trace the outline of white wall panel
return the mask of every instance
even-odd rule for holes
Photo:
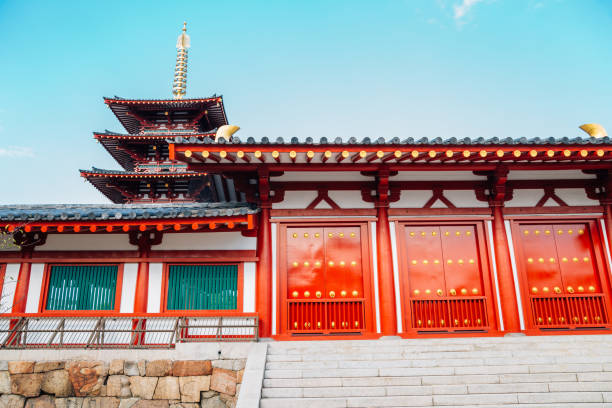
[[[538,201],[543,197],[544,191],[537,189],[516,189],[513,193],[513,198],[505,203],[505,207],[532,207],[536,205]]]
[[[484,176],[476,176],[470,171],[401,171],[395,176],[390,177],[390,181],[437,181],[442,180],[446,181],[451,180],[455,181],[460,180],[484,180]]]
[[[163,240],[161,245],[152,246],[154,250],[256,250],[256,237],[245,237],[238,232],[217,232],[195,233],[172,233],[164,234]]]
[[[402,191],[399,200],[395,202],[390,203],[390,208],[422,208],[432,196],[432,190],[414,190],[412,191]]]
[[[379,333],[381,332],[380,307],[379,297],[378,282],[377,255],[376,227],[376,222],[370,222],[371,234],[371,240],[370,245],[372,256],[372,270],[374,285],[375,314],[376,320],[376,332]]]
[[[65,251],[92,250],[133,250],[137,248],[129,243],[129,238],[127,234],[50,234],[47,238],[45,245],[36,248],[37,251],[52,251],[50,250]]]
[[[514,170],[509,172],[508,177],[509,180],[540,180],[563,179],[592,179],[596,176],[582,173],[582,170],[536,170],[522,171]]]
[[[444,190],[444,196],[449,200],[457,207],[488,207],[488,203],[476,199],[476,193],[472,190]]]
[[[162,284],[163,270],[163,263],[149,263],[149,283],[148,292],[147,313],[159,313],[161,310]]]
[[[278,234],[279,224],[276,223],[271,225],[271,235],[272,257],[272,324],[271,331],[272,335],[278,334],[276,330],[277,324],[277,305],[278,293],[277,289],[278,273],[278,264],[279,260],[277,244],[278,240]],[[261,277],[257,276],[256,279],[261,279]]]
[[[243,268],[243,312],[248,313],[255,312],[255,304],[256,282],[256,262],[245,262]]]
[[[400,282],[399,271],[399,267],[398,256],[399,256],[396,236],[395,223],[393,222],[389,222],[389,228],[391,241],[392,253],[394,284],[395,301],[396,311],[397,329],[398,333],[403,332],[403,328],[401,302]]]
[[[570,206],[583,206],[600,205],[599,201],[590,199],[586,195],[586,191],[583,189],[577,188],[579,189],[555,189],[555,193]]]
[[[39,310],[40,298],[43,281],[44,270],[45,264],[40,263],[36,263],[31,265],[30,275],[30,279],[28,287],[27,298],[25,312],[28,313],[37,313]]]
[[[373,181],[373,177],[363,176],[359,172],[349,171],[332,171],[323,173],[321,172],[295,172],[287,171],[282,176],[270,178],[272,182],[298,181]]]
[[[328,194],[331,199],[335,202],[343,209],[353,209],[374,208],[374,204],[362,200],[361,193],[360,191],[341,191],[337,190],[335,191],[329,191]]]
[[[123,278],[121,295],[120,306],[120,313],[133,313],[134,309],[136,286],[139,263],[125,263],[123,267]]]
[[[317,195],[317,191],[285,191],[284,201],[277,203],[273,203],[273,209],[304,209],[315,199]]]
[[[15,293],[15,290],[21,264],[19,263],[12,263],[6,265],[5,273],[4,282],[2,289],[0,301],[0,313],[9,313],[12,311],[12,307]]]

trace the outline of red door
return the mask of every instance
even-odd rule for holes
[[[602,252],[598,247],[599,241],[594,222],[580,223],[552,224],[523,224],[518,227],[518,232],[520,243],[519,261],[522,268],[527,287],[525,291],[528,301],[526,306],[530,317],[531,327],[554,329],[562,329],[586,327],[600,327],[609,325],[607,298],[604,292],[601,277],[603,268],[601,264]]]
[[[489,283],[486,272],[488,263],[479,249],[482,245],[482,232],[474,225],[404,225],[400,236],[404,257],[402,272],[405,296],[404,311],[406,324],[410,331],[427,332],[486,331],[494,318],[489,299]]]
[[[286,291],[285,296],[287,309],[285,326],[288,333],[299,334],[360,333],[366,329],[366,324],[363,257],[362,227],[337,226],[339,227],[287,227],[285,235],[285,251]]]

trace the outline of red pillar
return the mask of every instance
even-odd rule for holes
[[[381,335],[397,335],[394,281],[392,259],[392,250],[388,214],[389,203],[377,203],[377,216],[376,233],[379,300],[379,305],[381,324]]]
[[[149,273],[149,262],[140,262],[139,264],[136,285],[135,291],[134,310],[135,314],[147,313],[148,297]]]
[[[520,332],[520,324],[518,306],[514,280],[508,243],[504,222],[502,207],[502,203],[491,203],[493,219],[493,237],[500,298],[504,327],[504,332]]]
[[[256,282],[257,282],[257,293],[256,297],[257,311],[259,315],[259,337],[270,337],[272,332],[272,261],[271,225],[270,220],[270,203],[262,203],[259,218],[259,227],[257,237],[257,254],[258,258]]]
[[[26,308],[28,290],[30,278],[31,264],[30,262],[23,262],[21,263],[14,296],[12,310],[13,313],[24,313]]]

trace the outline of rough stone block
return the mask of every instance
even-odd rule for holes
[[[120,399],[113,397],[88,397],[84,399],[82,408],[118,408],[120,404]]]
[[[141,375],[139,371],[138,364],[138,362],[134,361],[125,361],[124,364],[124,374],[130,376],[137,376]]]
[[[124,360],[115,359],[111,361],[109,365],[109,375],[120,375],[124,373]]]
[[[75,396],[100,396],[106,377],[108,373],[108,369],[102,361],[71,361],[66,366],[66,370],[67,370],[74,389]]]
[[[45,393],[51,394],[57,397],[69,397],[74,396],[74,390],[68,372],[62,369],[58,369],[60,370],[48,371],[43,374],[43,378],[41,388]]]
[[[170,407],[168,408],[200,408],[200,404],[196,403],[191,403],[181,402],[175,403],[170,403]]]
[[[11,392],[10,377],[8,371],[0,371],[0,395],[3,394],[8,394]]]
[[[3,394],[5,395],[0,395],[0,407],[5,408],[23,408],[25,403],[25,397],[17,395],[13,395]]]
[[[169,403],[168,401],[160,400],[139,400],[137,403],[132,406],[132,408],[169,408]]]
[[[35,373],[46,372],[56,370],[60,370],[65,368],[65,362],[63,361],[42,361],[40,362],[36,362],[34,366],[33,372]]]
[[[68,398],[56,398],[55,400],[56,408],[82,408],[83,404],[83,398],[77,397],[72,397]]]
[[[8,361],[8,370],[10,374],[22,374],[33,373],[35,363],[32,361]]]
[[[168,376],[172,374],[172,362],[169,360],[154,360],[146,363],[146,377],[161,377]]]
[[[120,375],[109,375],[106,386],[106,395],[115,397],[128,398],[132,396],[130,389],[130,381],[128,376]]]
[[[244,369],[242,369],[237,372],[237,383],[240,384],[241,384],[243,379],[244,373]]]
[[[181,398],[181,402],[199,402],[201,397],[201,392],[210,390],[210,384],[211,376],[190,376],[188,377],[179,377],[179,383]]]
[[[199,361],[195,360],[189,360],[185,361],[174,361],[172,368],[172,375],[177,377],[190,376],[204,376],[211,375],[212,371],[212,365],[210,360],[203,360]]]
[[[215,391],[209,390],[210,391],[201,392],[201,400],[205,400],[213,397],[219,394],[219,393]]]
[[[153,397],[158,380],[158,378],[154,377],[148,377],[134,376],[130,378],[130,389],[133,396],[136,397],[149,400],[153,399]]]
[[[225,403],[226,407],[231,408],[235,408],[237,402],[237,398],[236,396],[232,396],[225,394],[221,393],[220,395],[219,393],[219,399],[223,402]]]
[[[227,408],[227,405],[221,400],[219,396],[215,396],[213,397],[208,399],[204,401],[202,401],[201,406],[203,408]]]
[[[34,374],[19,374],[11,375],[11,393],[25,396],[26,397],[36,397],[40,395],[41,386],[43,377],[43,374],[39,373]]]
[[[4,360],[0,360],[0,371],[8,371],[8,361]]]
[[[141,399],[137,398],[127,398],[125,399],[121,399],[120,403],[119,408],[131,408]]]
[[[161,377],[158,381],[153,397],[153,399],[158,400],[180,400],[181,398],[178,377]]]
[[[139,360],[137,364],[140,376],[145,376],[146,372],[146,361],[144,360]]]
[[[213,371],[210,385],[210,389],[226,394],[231,395],[235,395],[237,380],[237,376],[235,371],[219,368],[214,368]]]
[[[44,395],[37,398],[28,399],[25,404],[25,408],[57,408],[53,397],[48,395]]]

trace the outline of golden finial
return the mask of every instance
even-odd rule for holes
[[[596,138],[606,137],[607,133],[605,129],[601,125],[594,123],[590,123],[592,124],[585,124],[579,127],[581,129],[591,136],[591,137]]]
[[[182,99],[186,93],[187,66],[188,50],[190,46],[190,38],[186,33],[186,22],[184,22],[182,31],[177,40],[177,57],[172,92],[174,96],[174,99]]]

